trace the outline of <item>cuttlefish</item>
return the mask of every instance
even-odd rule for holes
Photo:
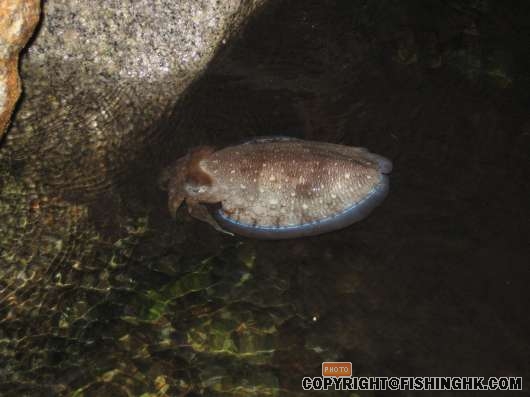
[[[369,152],[366,148],[281,137],[268,137],[254,139],[246,143],[217,150],[211,147],[197,147],[180,159],[168,170],[168,204],[170,213],[174,218],[179,207],[185,201],[191,216],[208,223],[220,231],[256,238],[269,239],[281,239],[315,235],[343,228],[363,219],[385,199],[389,189],[389,174],[392,169],[392,162],[385,157]]]

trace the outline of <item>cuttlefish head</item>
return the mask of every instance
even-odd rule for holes
[[[211,178],[200,167],[200,161],[210,155],[215,150],[210,147],[200,147],[190,151],[187,155],[177,160],[169,170],[168,185],[168,208],[172,218],[176,218],[176,212],[184,200],[195,202],[200,201],[201,196],[205,194],[211,184]]]

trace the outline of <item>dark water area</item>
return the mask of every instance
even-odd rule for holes
[[[63,291],[65,298],[78,300],[83,317],[77,318],[68,337],[42,340],[43,346],[57,355],[47,365],[61,369],[47,371],[80,396],[299,396],[303,376],[319,376],[323,360],[352,362],[354,376],[521,376],[526,393],[530,382],[530,45],[530,8],[526,2],[390,1],[273,1],[250,20],[238,37],[221,49],[203,76],[189,89],[173,113],[158,128],[158,138],[119,186],[119,196],[102,197],[90,212],[101,234],[113,237],[117,222],[131,218],[128,235],[89,259],[94,264],[77,279],[78,289]],[[196,145],[226,146],[253,136],[284,135],[364,147],[393,160],[390,193],[385,202],[366,219],[342,230],[310,238],[280,241],[262,241],[223,235],[179,209],[176,222],[167,213],[167,195],[155,182],[162,169]],[[378,391],[339,392],[329,391],[314,395],[381,396],[407,396],[414,393]],[[97,268],[104,263],[112,263],[103,274]],[[454,395],[449,393],[421,392],[425,395]],[[161,394],[141,394],[156,388]]]
[[[208,260],[208,282],[169,302],[166,315],[178,334],[200,333],[193,347],[200,360],[173,348],[171,355],[183,356],[192,373],[211,386],[193,393],[239,395],[299,395],[303,376],[319,376],[322,361],[352,361],[354,374],[372,376],[522,376],[525,391],[530,374],[529,267],[530,206],[529,173],[530,126],[529,31],[527,7],[516,12],[516,2],[462,5],[458,2],[283,2],[276,2],[254,18],[230,47],[222,49],[204,76],[188,92],[182,105],[162,129],[167,152],[152,151],[167,164],[198,144],[225,146],[252,136],[279,134],[365,147],[394,160],[390,193],[385,203],[367,219],[344,230],[312,238],[268,242],[223,236],[180,211],[176,226],[167,219],[164,193],[142,198],[150,205],[158,199],[161,208],[153,210],[153,240],[142,241],[139,249],[151,250],[162,235],[172,243],[150,269],[151,275],[138,268],[145,288],[165,288],[204,276],[204,260]],[[358,392],[362,395],[381,396],[386,392]],[[193,264],[183,270],[181,262]],[[222,380],[220,389],[212,379]]]
[[[185,153],[187,148],[202,144],[224,146],[252,136],[279,134],[365,147],[394,160],[390,193],[385,203],[367,219],[344,230],[312,238],[267,242],[224,236],[180,211],[176,226],[167,219],[164,194],[153,193],[148,205],[159,199],[160,209],[153,209],[153,240],[142,241],[139,249],[151,250],[162,235],[172,243],[145,275],[145,269],[137,269],[147,290],[183,284],[183,278],[202,279],[206,259],[209,280],[170,302],[166,315],[178,334],[198,332],[194,359],[183,358],[203,383],[208,378],[221,380],[224,386],[218,389],[214,382],[197,394],[299,395],[303,376],[319,376],[322,361],[352,361],[354,374],[372,376],[522,376],[525,390],[530,373],[529,269],[530,191],[528,186],[530,142],[528,23],[509,3],[462,6],[457,2],[285,2],[276,2],[254,18],[230,47],[222,49],[204,76],[188,92],[182,105],[163,128],[167,153],[152,149],[166,164]],[[362,395],[387,395],[383,392],[358,392]],[[188,357],[176,348],[171,355]]]

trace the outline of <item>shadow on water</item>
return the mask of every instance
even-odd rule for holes
[[[174,380],[173,388],[208,395],[300,393],[301,377],[319,375],[322,360],[352,361],[354,374],[375,376],[458,375],[529,377],[529,278],[530,193],[528,185],[530,137],[528,55],[524,56],[529,32],[519,16],[506,5],[460,6],[459,2],[286,1],[273,3],[254,18],[230,47],[222,49],[203,77],[190,89],[168,121],[160,127],[162,140],[134,170],[134,178],[121,187],[124,211],[139,215],[149,208],[149,231],[141,237],[125,275],[135,281],[136,297],[121,309],[136,321],[127,343],[149,346],[143,364],[154,372],[157,367]],[[394,160],[390,194],[385,203],[367,219],[344,230],[312,238],[277,242],[264,242],[223,236],[181,211],[175,224],[166,212],[166,196],[153,182],[160,169],[198,144],[226,145],[250,136],[282,134],[366,147]]]

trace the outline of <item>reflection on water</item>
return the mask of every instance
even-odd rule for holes
[[[528,165],[530,122],[524,103],[528,104],[528,78],[521,55],[519,36],[491,36],[510,11],[492,9],[469,12],[452,2],[425,9],[420,5],[391,6],[383,2],[284,2],[274,3],[254,19],[230,48],[223,49],[206,75],[191,89],[170,120],[161,127],[164,144],[148,153],[130,180],[119,186],[113,196],[89,211],[96,229],[85,237],[99,248],[89,256],[75,252],[77,267],[56,270],[47,282],[62,286],[45,297],[61,304],[33,317],[54,333],[39,339],[38,326],[32,336],[18,341],[19,366],[3,370],[32,374],[45,386],[28,388],[34,395],[69,394],[80,396],[301,395],[301,377],[319,375],[322,361],[351,361],[356,376],[427,375],[522,376],[529,380],[528,263],[529,208]],[[152,175],[191,146],[205,143],[225,145],[249,136],[275,133],[361,146],[394,159],[391,191],[385,203],[367,219],[344,230],[312,238],[275,242],[224,236],[180,211],[176,223],[167,214],[165,193],[158,190]],[[1,332],[13,341],[21,325],[10,323]],[[480,36],[469,29],[477,17],[482,21]],[[359,391],[364,396],[384,394]],[[3,392],[14,392],[4,383]]]

